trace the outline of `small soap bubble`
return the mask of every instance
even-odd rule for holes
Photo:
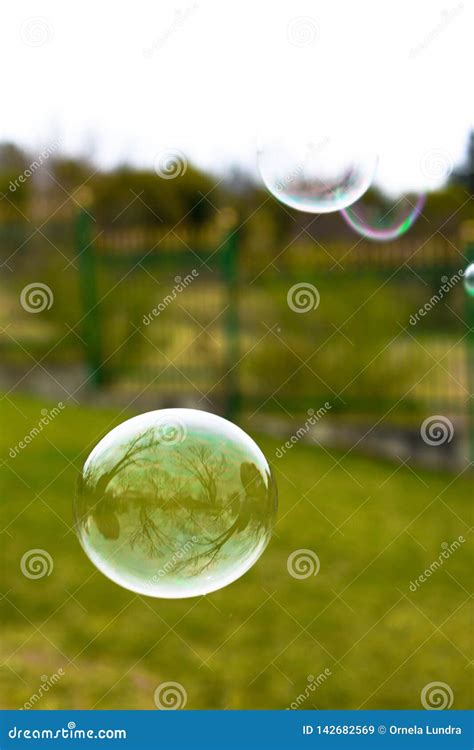
[[[474,297],[474,263],[471,263],[466,269],[464,273],[463,279],[464,287],[466,291],[469,295]]]
[[[413,225],[422,211],[425,201],[424,193],[400,195],[392,198],[373,188],[367,192],[360,200],[348,207],[342,209],[341,214],[348,225],[356,232],[362,236],[380,242],[393,240],[405,234]]]

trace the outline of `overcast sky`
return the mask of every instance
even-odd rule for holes
[[[92,152],[103,166],[126,160],[150,167],[161,149],[181,149],[199,166],[221,172],[234,162],[254,170],[256,134],[263,124],[301,112],[303,118],[312,107],[316,143],[328,134],[318,131],[319,113],[329,113],[350,136],[355,129],[369,131],[388,156],[385,180],[393,186],[418,183],[421,176],[428,183],[461,158],[468,133],[474,123],[473,54],[474,3],[470,0],[400,0],[390,3],[375,0],[308,2],[296,0],[208,0],[108,2],[85,0],[75,5],[61,0],[25,0],[1,4],[0,53],[3,74],[0,137],[40,150],[58,137],[68,153]]]

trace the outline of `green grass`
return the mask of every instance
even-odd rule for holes
[[[281,460],[274,457],[278,442],[254,435],[273,465],[279,489],[280,507],[274,538],[256,567],[228,588],[203,598],[176,601],[148,599],[121,589],[96,571],[84,554],[72,529],[71,503],[77,474],[87,453],[99,438],[127,415],[111,411],[69,406],[14,459],[8,453],[39,421],[45,402],[9,396],[0,403],[1,479],[3,545],[2,652],[1,686],[4,708],[19,708],[38,690],[44,675],[50,676],[62,669],[65,675],[35,705],[39,708],[154,709],[154,689],[164,681],[179,681],[187,691],[189,708],[285,708],[305,692],[309,676],[330,670],[328,678],[301,703],[301,708],[420,708],[420,691],[428,682],[447,682],[454,694],[454,708],[468,708],[470,677],[469,579],[472,566],[469,555],[472,476],[429,472],[351,455],[331,454],[314,446],[295,445]],[[302,548],[314,550],[320,558],[320,573],[300,581],[290,576],[286,567],[289,553]],[[33,547],[48,551],[55,563],[51,575],[33,581],[20,571],[21,556]],[[451,542],[461,536],[467,540],[417,592],[410,591],[410,583],[440,554],[442,542]]]

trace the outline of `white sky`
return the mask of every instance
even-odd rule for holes
[[[219,172],[236,162],[254,170],[256,135],[262,121],[283,118],[313,108],[315,127],[318,131],[319,113],[330,113],[350,135],[356,127],[371,133],[389,155],[386,184],[392,187],[418,183],[421,177],[427,184],[461,158],[469,129],[474,125],[473,72],[474,1],[470,0],[399,0],[390,3],[377,0],[312,0],[206,0],[111,2],[85,0],[75,5],[61,0],[26,0],[2,4],[0,30],[3,114],[0,123],[0,139],[10,139],[39,150],[59,137],[66,152],[79,153],[94,147],[94,157],[105,166],[126,159],[140,165],[151,165],[161,149],[181,149],[199,166]],[[328,134],[314,132],[315,142]]]

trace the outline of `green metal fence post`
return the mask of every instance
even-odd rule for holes
[[[104,383],[104,376],[102,360],[102,350],[99,300],[97,292],[97,274],[95,251],[92,239],[92,224],[90,214],[82,208],[77,217],[76,226],[76,244],[79,273],[80,292],[82,308],[82,326],[85,343],[85,357],[89,373],[90,382],[96,387]]]
[[[241,405],[241,396],[239,384],[239,360],[240,356],[239,333],[239,296],[238,257],[239,243],[238,230],[234,229],[229,232],[221,253],[223,279],[226,285],[228,306],[225,314],[226,370],[225,380],[226,396],[225,412],[228,419],[235,420],[238,416]]]
[[[466,340],[467,352],[467,380],[469,392],[468,397],[468,425],[470,460],[474,462],[474,298],[465,292],[464,302],[466,323],[468,327],[468,332]],[[474,224],[469,227],[469,232],[466,232],[466,242],[465,249],[466,267],[474,262]]]

